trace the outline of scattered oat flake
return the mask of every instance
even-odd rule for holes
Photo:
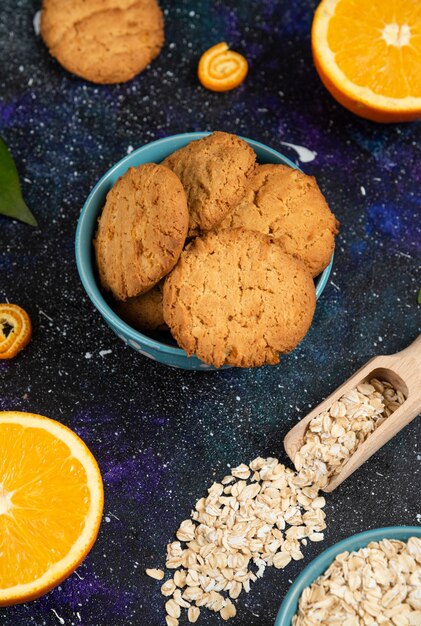
[[[192,623],[195,623],[198,619],[200,615],[200,610],[198,607],[192,606],[188,608],[188,621]]]
[[[232,601],[240,597],[242,592],[249,593],[254,582],[263,576],[267,566],[284,569],[292,561],[304,558],[303,550],[309,541],[318,542],[324,540],[325,518],[324,507],[326,502],[319,492],[348,459],[362,441],[405,401],[404,396],[387,382],[373,379],[348,392],[321,415],[316,416],[309,424],[304,444],[295,457],[296,472],[287,468],[275,458],[256,458],[248,464],[243,463],[232,469],[231,473],[209,487],[207,495],[196,502],[189,519],[182,521],[175,534],[177,539],[167,545],[166,566],[174,575],[161,585],[161,593],[170,599],[165,602],[167,626],[177,626],[183,608],[187,610],[188,620],[193,623],[198,621],[202,607],[219,614],[224,621],[236,616],[236,607]],[[352,625],[342,619],[341,624]]]
[[[172,599],[171,599],[166,602],[165,606],[168,616],[178,619],[180,617],[181,611],[180,606]]]
[[[154,579],[158,580],[162,580],[164,577],[164,572],[160,569],[146,569],[145,572],[148,576]]]
[[[302,548],[308,539],[317,541],[322,539],[322,532],[326,527],[323,509],[325,501],[319,494],[318,489],[274,458],[263,458],[259,457],[248,465],[242,464],[232,470],[232,474],[220,483],[215,482],[209,487],[207,495],[196,502],[190,520],[183,520],[176,532],[176,540],[167,545],[166,567],[174,572],[172,577],[161,585],[161,593],[170,598],[165,605],[168,619],[179,619],[182,608],[187,609],[189,621],[200,618],[197,610],[203,607],[214,612],[219,612],[222,619],[227,620],[233,618],[236,613],[234,602],[243,592],[248,593],[253,582],[264,575],[266,567],[274,566],[280,569],[287,566],[289,562],[303,558]]]
[[[168,579],[161,587],[161,591],[162,595],[167,596],[172,596],[175,590],[176,590],[176,586],[174,580],[172,579]]]
[[[220,610],[220,614],[223,620],[228,620],[236,615],[236,609],[232,602],[228,599],[224,607]]]

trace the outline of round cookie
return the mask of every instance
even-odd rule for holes
[[[128,81],[141,71],[159,54],[164,42],[164,26],[162,13],[156,0],[43,0],[41,16],[41,35],[51,54],[70,72],[95,83],[116,83]]]
[[[116,183],[107,195],[105,206],[99,220],[98,228],[94,243],[101,286],[111,291],[116,299],[123,300],[146,292],[156,284],[174,267],[184,246],[188,224],[188,213],[186,196],[180,181],[172,171],[161,165],[149,163],[136,168],[130,168]]]
[[[245,196],[221,224],[220,228],[242,227],[256,230],[274,237],[280,241],[287,252],[302,259],[314,278],[329,264],[335,243],[335,236],[338,232],[339,223],[329,208],[314,178],[306,175],[290,167],[282,165],[267,164],[257,166],[248,186]]]
[[[245,141],[234,135],[217,131],[178,150],[164,160],[163,164],[173,170],[180,179],[187,193],[190,218],[188,236],[193,236],[216,227],[241,199],[246,191],[247,182],[254,170],[256,156],[254,152]]]
[[[219,367],[226,364],[242,367],[260,366],[279,362],[279,353],[289,352],[303,339],[311,324],[316,302],[314,281],[301,261],[287,254],[279,243],[270,237],[257,232],[243,229],[228,229],[209,233],[202,237],[196,238],[183,252],[176,266],[165,281],[163,302],[164,318],[177,342],[190,355],[195,354],[206,363]]]
[[[115,308],[118,315],[131,326],[140,331],[158,331],[168,330],[168,326],[165,322],[163,315],[163,286],[164,280],[162,280],[147,292],[141,295],[130,298],[124,302],[120,301],[116,303]]]

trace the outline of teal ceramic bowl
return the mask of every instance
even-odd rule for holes
[[[173,152],[194,140],[199,139],[209,134],[205,132],[195,132],[171,136],[150,143],[134,151],[116,164],[101,178],[92,190],[84,205],[79,218],[76,232],[75,251],[78,271],[83,285],[90,299],[108,325],[119,338],[138,352],[154,360],[169,366],[193,370],[214,370],[194,356],[188,357],[184,350],[180,349],[168,335],[146,335],[135,330],[118,317],[101,291],[97,281],[92,243],[97,224],[97,220],[105,204],[106,195],[118,179],[131,167],[150,162],[160,162]],[[280,153],[256,141],[244,138],[257,154],[258,163],[268,163],[285,164],[297,169],[296,165]],[[320,296],[327,283],[332,265],[333,255],[330,264],[316,280],[316,297]]]
[[[302,572],[291,586],[280,607],[274,626],[291,626],[293,617],[297,610],[299,599],[304,589],[312,584],[316,578],[325,572],[337,555],[345,551],[354,551],[364,547],[372,541],[379,541],[386,538],[404,541],[408,540],[412,536],[421,537],[421,526],[395,526],[370,530],[362,532],[341,541],[326,550],[311,562]]]

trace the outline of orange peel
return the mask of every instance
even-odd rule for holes
[[[0,359],[13,359],[29,342],[32,335],[32,326],[31,321],[26,311],[16,304],[2,303],[0,306]],[[8,326],[9,332],[4,331]]]
[[[198,67],[198,76],[199,80],[204,87],[210,90],[218,92],[222,92],[231,90],[239,86],[244,80],[248,72],[248,63],[244,56],[234,51],[230,50],[227,43],[222,42],[213,46],[203,53],[200,59]]]

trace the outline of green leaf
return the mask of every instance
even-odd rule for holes
[[[418,292],[418,296],[417,298],[418,304],[420,304],[421,306],[421,287]]]
[[[22,196],[18,174],[15,163],[4,141],[0,137],[0,214],[19,220],[33,226],[37,226],[37,221],[25,203]]]

